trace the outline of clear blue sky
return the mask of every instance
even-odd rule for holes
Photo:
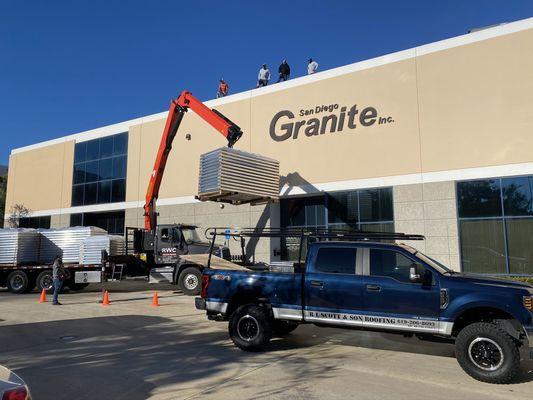
[[[294,76],[303,76],[309,56],[316,59],[323,70],[466,33],[471,28],[518,20],[533,16],[533,1],[529,0],[429,0],[319,1],[248,1],[196,1],[96,0],[76,1],[0,0],[0,164],[6,164],[10,149],[166,110],[170,99],[186,88],[205,101],[214,97],[219,78],[223,76],[229,83],[233,93],[254,87],[260,64],[267,63],[275,72],[282,58],[287,58]]]

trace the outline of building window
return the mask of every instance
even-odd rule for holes
[[[392,188],[367,189],[326,193],[316,196],[299,197],[282,199],[280,203],[282,228],[293,228],[341,230],[358,230],[378,232],[392,232],[394,228],[393,211]],[[300,241],[295,238],[282,239],[282,260],[298,260]],[[302,249],[302,253],[305,254],[306,249]]]
[[[51,221],[51,216],[40,216],[38,217],[23,217],[19,219],[19,227],[22,228],[49,229],[50,229]]]
[[[124,225],[125,211],[114,211],[110,212],[103,212],[85,213],[71,214],[70,219],[70,227],[79,226],[93,226],[101,228],[105,230],[110,234],[123,235],[124,233]]]
[[[79,143],[75,145],[72,199],[72,206],[77,206],[121,202],[125,201],[125,193],[127,165],[128,132]]]
[[[522,177],[500,178],[482,180],[458,182],[457,187],[458,214],[462,264],[463,271],[490,274],[533,275],[533,175]]]

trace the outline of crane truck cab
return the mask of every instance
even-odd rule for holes
[[[127,237],[133,237],[133,254],[145,263],[149,273],[149,282],[154,283],[168,282],[175,284],[187,295],[199,295],[201,288],[201,276],[206,263],[199,262],[197,258],[193,261],[189,256],[198,255],[205,255],[206,261],[210,250],[210,243],[201,239],[197,231],[197,226],[184,224],[158,224],[153,232],[140,228],[127,228]],[[229,248],[225,246],[217,246],[213,253],[214,255],[227,260],[231,260],[231,254]]]

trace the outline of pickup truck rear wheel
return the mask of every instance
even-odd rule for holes
[[[519,345],[509,334],[493,323],[480,322],[468,325],[459,332],[455,345],[456,349],[456,357],[458,362],[465,372],[477,380],[485,382],[501,384],[508,383],[516,377],[519,371],[520,363]]]
[[[273,324],[273,331],[275,335],[279,336],[283,336],[287,335],[296,329],[299,325],[299,323],[294,321],[280,320],[275,320]]]
[[[270,340],[272,336],[272,320],[269,312],[266,308],[252,304],[240,306],[232,315],[229,322],[229,334],[234,344],[241,349],[245,351],[257,351],[262,349]]]
[[[190,296],[194,296],[199,294],[201,290],[202,274],[198,268],[194,267],[187,267],[180,273],[178,282],[180,287],[184,294]]]

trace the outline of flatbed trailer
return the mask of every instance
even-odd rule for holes
[[[32,263],[34,264],[0,265],[0,287],[6,287],[11,292],[16,294],[29,292],[35,289],[49,291],[53,288],[52,273],[52,263]],[[72,290],[82,290],[91,283],[98,283],[108,280],[121,280],[124,265],[116,263],[112,261],[108,261],[101,264],[89,264],[65,263],[64,266],[70,273],[70,277],[65,281],[64,286],[68,287]]]

